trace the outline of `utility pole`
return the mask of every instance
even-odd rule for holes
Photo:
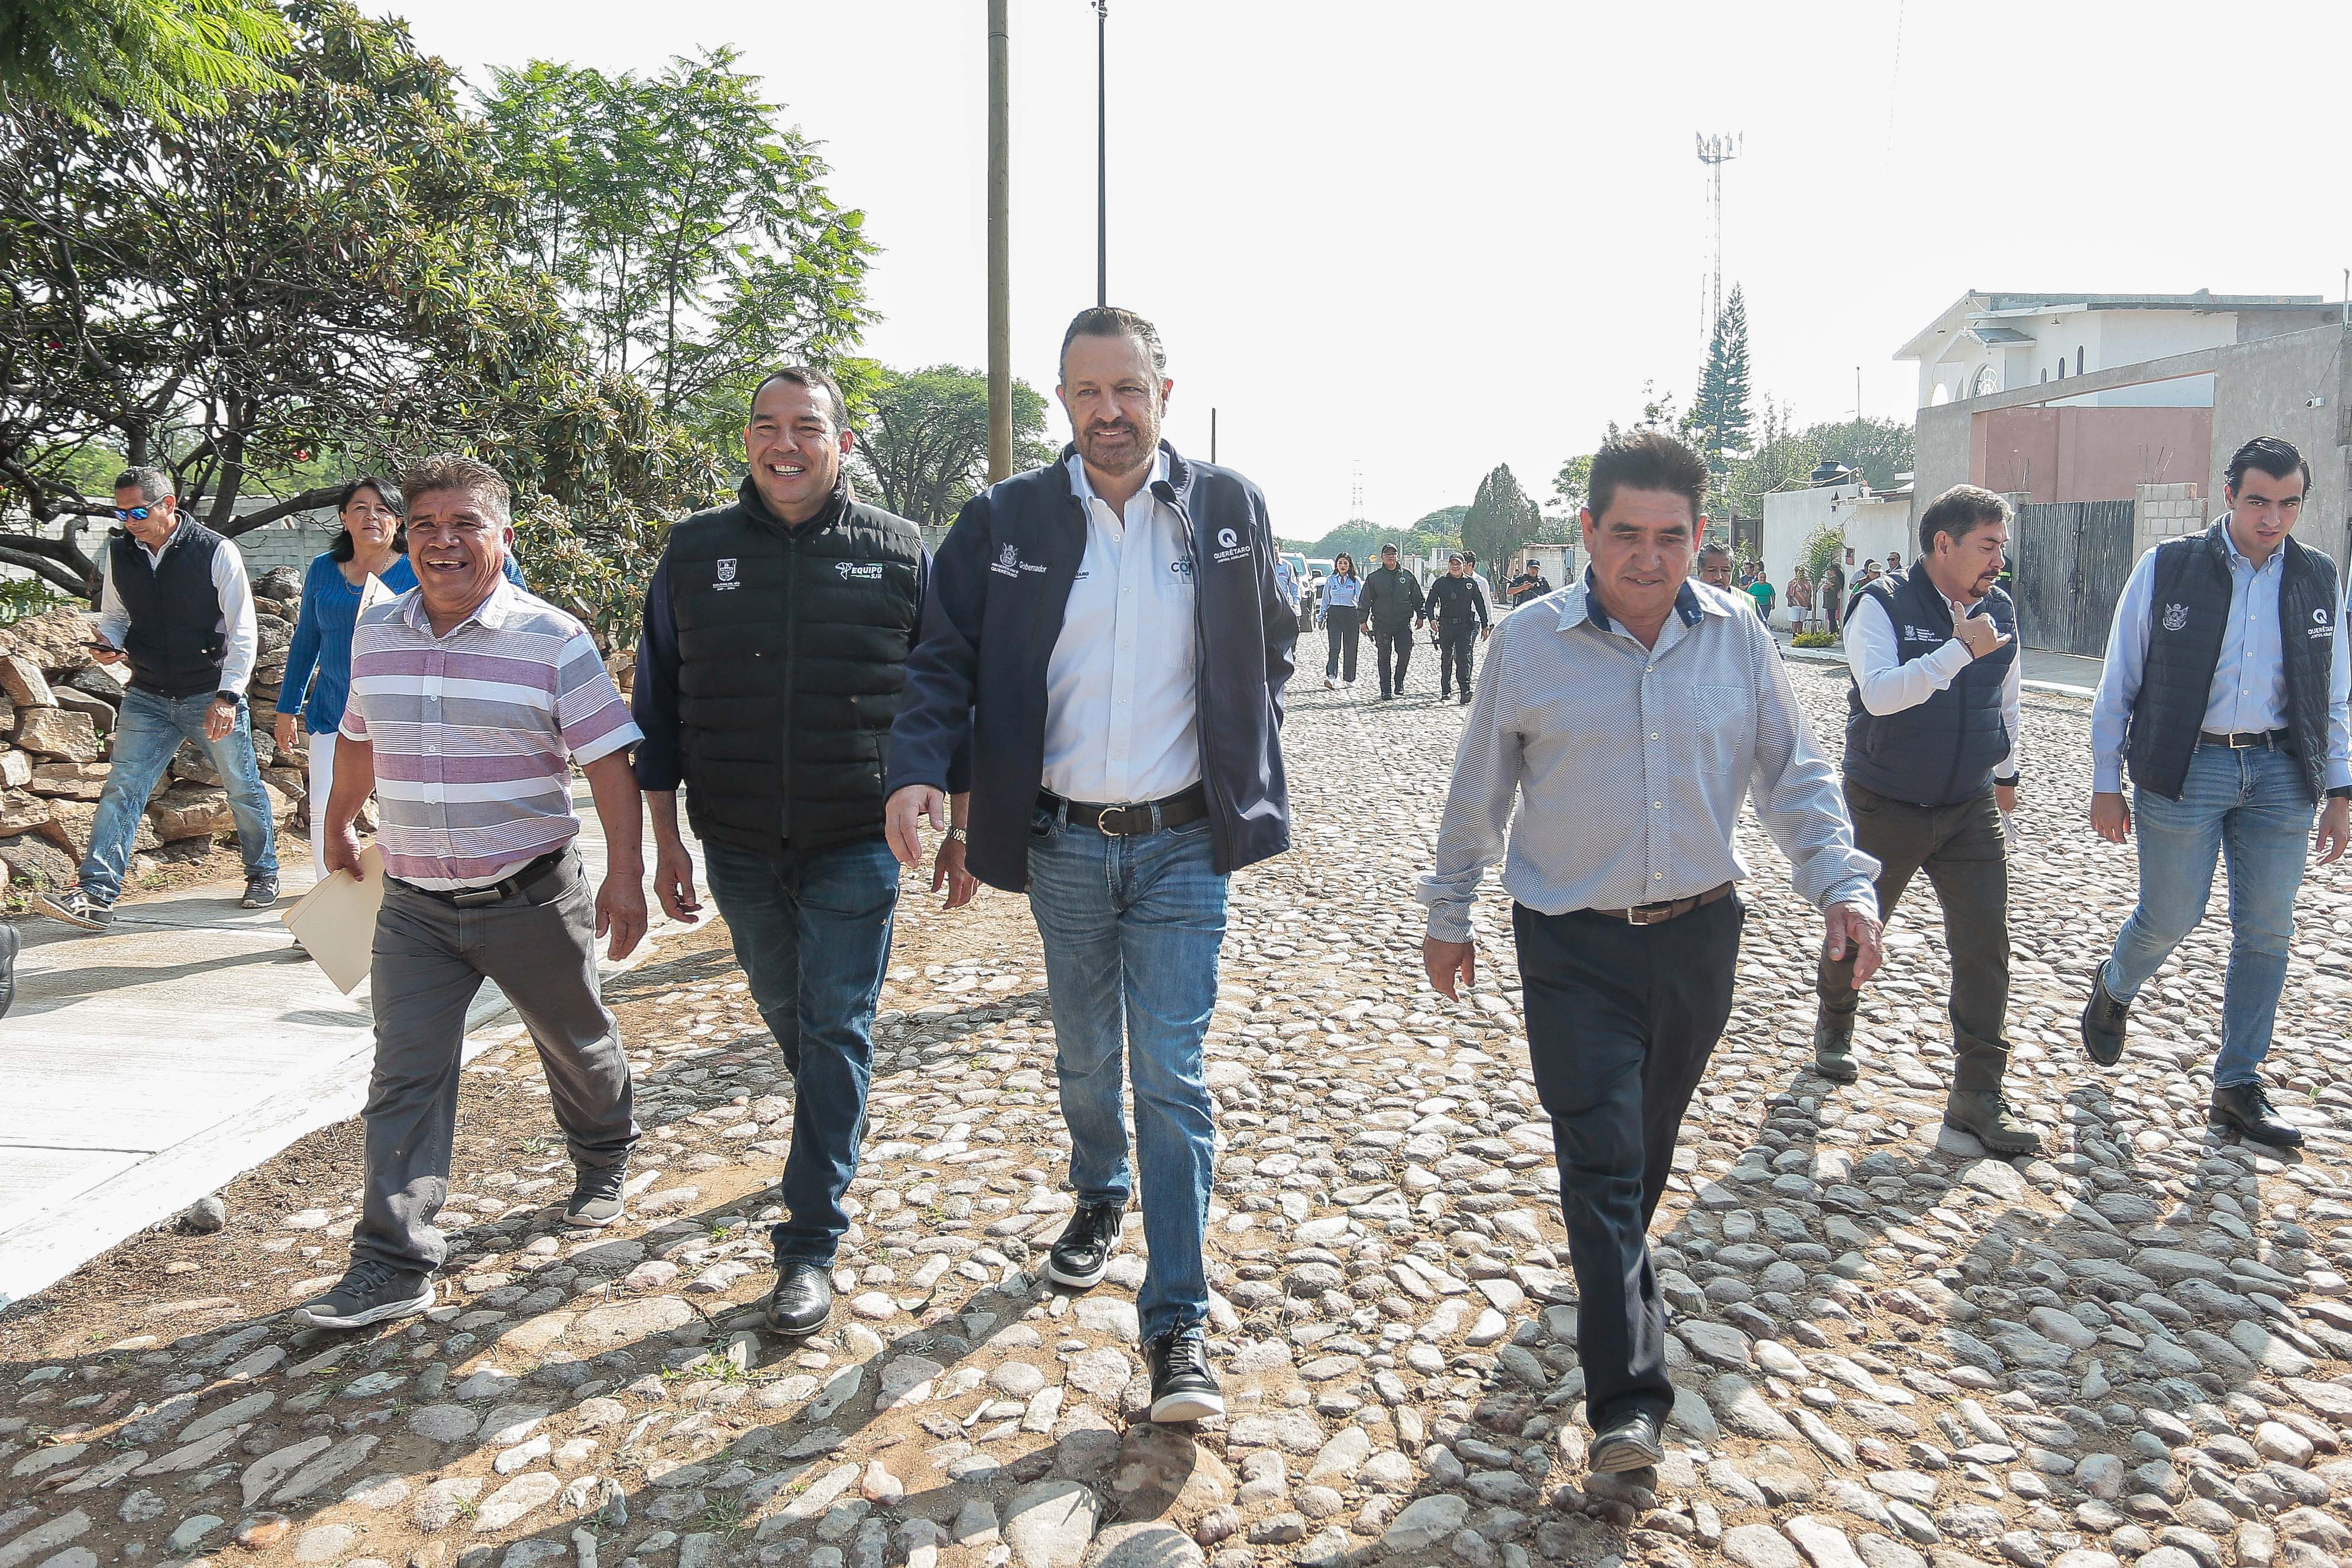
[[[1107,29],[1108,0],[1094,0],[1098,24],[1098,228],[1097,307],[1108,306],[1107,272]]]
[[[989,415],[989,477],[992,483],[1011,476],[1013,452],[1009,287],[1009,0],[988,0],[988,67],[989,70],[987,283]]]
[[[1209,461],[1213,465],[1217,461],[1218,423],[1218,410],[1213,405],[1211,412],[1211,442]]]
[[[1722,311],[1723,240],[1722,165],[1741,154],[1744,135],[1699,135],[1696,136],[1698,159],[1708,167],[1710,182],[1709,206],[1713,256],[1712,261],[1709,312],[1706,325],[1707,340],[1711,345],[1714,329]]]

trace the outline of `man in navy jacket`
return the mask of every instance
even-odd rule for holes
[[[1080,312],[1065,336],[1058,390],[1075,440],[1055,463],[996,484],[967,504],[937,556],[921,631],[891,737],[886,828],[902,862],[920,857],[919,818],[941,829],[950,758],[969,734],[972,764],[967,869],[983,883],[1030,894],[1046,959],[1077,1211],[1047,1260],[1050,1279],[1083,1290],[1100,1280],[1121,1238],[1133,1186],[1120,1103],[1122,1054],[1132,1063],[1148,1263],[1138,1301],[1158,1421],[1196,1420],[1224,1409],[1202,1343],[1209,1298],[1202,1253],[1214,1142],[1202,1046],[1214,1004],[1230,873],[1288,848],[1288,810],[1278,733],[1297,624],[1276,581],[1276,548],[1262,494],[1237,473],[1185,460],[1158,436],[1171,383],[1155,329],[1133,312],[1103,307]]]

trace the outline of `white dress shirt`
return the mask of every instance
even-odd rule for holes
[[[1929,653],[1907,662],[1900,662],[1895,627],[1885,607],[1874,597],[1860,600],[1843,632],[1847,658],[1864,708],[1878,716],[1915,707],[1945,688],[1974,660],[1967,646],[1955,636]],[[2012,779],[2019,773],[2021,748],[2021,709],[2022,649],[2012,659],[2003,681],[2000,706],[2011,747],[2004,761],[1995,770],[1996,779]],[[1956,616],[1966,617],[1971,606],[1945,598]]]
[[[1192,557],[1182,520],[1154,491],[1168,477],[1166,454],[1160,453],[1146,483],[1118,513],[1093,492],[1079,455],[1067,459],[1071,483],[1088,521],[1086,549],[1048,664],[1043,785],[1066,800],[1111,805],[1154,800],[1182,791],[1202,779],[1197,727],[1197,633]]]
[[[218,690],[244,695],[257,659],[257,632],[256,610],[242,556],[233,541],[225,540],[214,552],[211,577],[220,611],[215,628],[223,636],[224,654]],[[99,616],[99,634],[114,648],[122,648],[131,618],[117,590],[110,569],[112,557],[109,550]],[[132,538],[159,571],[164,554],[184,537],[184,527],[176,526],[161,549],[151,549]]]
[[[1471,940],[1471,913],[1485,868],[1504,859],[1503,885],[1515,900],[1549,915],[1581,909],[1619,909],[1692,896],[1749,874],[1732,841],[1744,800],[1791,862],[1795,890],[1816,908],[1843,902],[1875,916],[1877,861],[1857,850],[1835,772],[1818,747],[1769,632],[1745,597],[1689,581],[1651,649],[1609,621],[1590,597],[1589,581],[1543,598],[1498,623],[1465,720],[1431,870],[1417,885],[1433,938]]]

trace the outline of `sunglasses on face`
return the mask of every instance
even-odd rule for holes
[[[119,507],[115,508],[113,514],[120,521],[144,520],[151,515],[152,507],[143,506],[126,509]]]

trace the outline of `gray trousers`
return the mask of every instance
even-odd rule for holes
[[[446,1242],[433,1222],[446,1196],[460,1081],[461,1048],[467,1009],[486,977],[498,983],[526,1025],[545,1069],[552,1108],[576,1166],[590,1169],[625,1162],[639,1135],[633,1117],[631,1075],[614,1018],[601,1003],[594,956],[594,899],[576,852],[568,852],[559,868],[532,886],[488,906],[458,908],[397,881],[389,881],[373,942],[372,977],[377,1052],[365,1112],[365,1179],[362,1214],[353,1239],[353,1263],[374,1259],[402,1269],[435,1270],[446,1259]]]

